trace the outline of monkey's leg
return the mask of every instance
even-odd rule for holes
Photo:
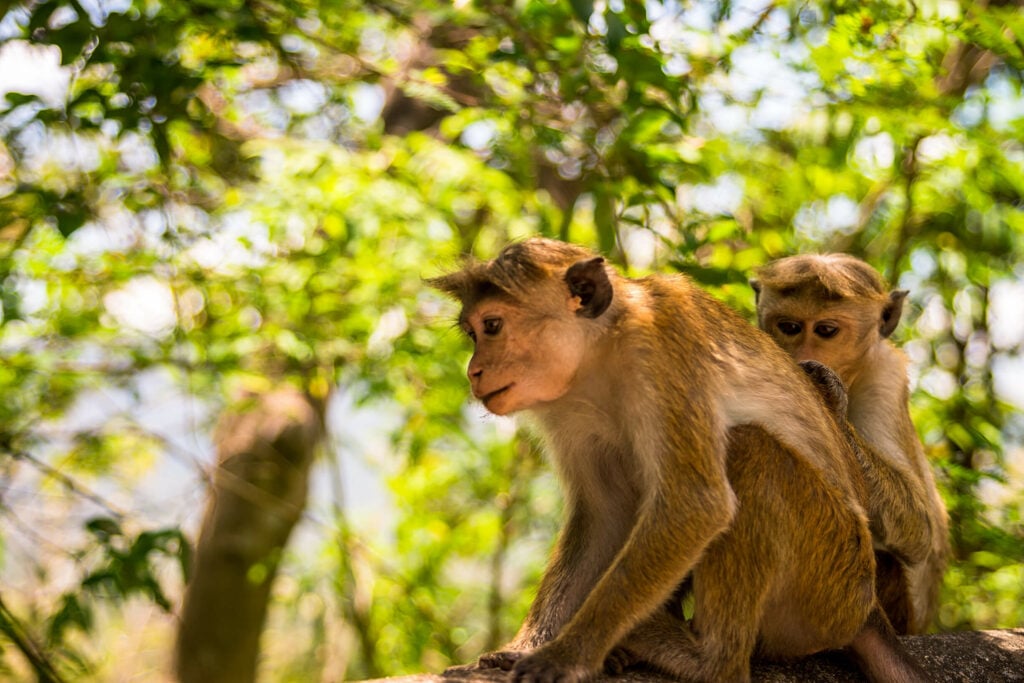
[[[626,543],[571,620],[554,640],[526,655],[514,665],[512,681],[543,683],[556,680],[568,682],[586,680],[601,670],[607,655],[631,629],[663,605],[713,540],[728,528],[735,511],[735,501],[723,472],[680,467],[665,472],[656,492],[646,501]],[[679,505],[677,491],[690,491],[701,498],[691,506]],[[696,462],[715,464],[715,456],[697,457]]]
[[[635,629],[609,657],[605,667],[617,674],[627,666],[642,662],[671,676],[690,681],[748,681],[750,677],[750,660],[756,646],[758,625],[764,608],[766,575],[758,575],[757,568],[767,567],[772,561],[770,556],[762,556],[757,564],[736,563],[734,553],[737,540],[724,537],[704,557],[694,573],[695,611],[694,620],[687,622],[679,619],[667,610],[660,610]],[[741,580],[739,576],[744,567],[746,571]]]
[[[879,602],[894,630],[899,634],[906,634],[910,632],[913,619],[913,607],[908,582],[907,568],[892,554],[878,549],[875,553],[876,563],[876,591]]]
[[[614,675],[621,674],[627,667],[642,663],[672,676],[690,680],[694,679],[693,672],[698,668],[697,655],[698,648],[697,639],[688,622],[678,619],[667,612],[658,612],[636,627],[630,633],[609,655],[606,661],[606,671]]]
[[[907,633],[919,633],[924,632],[933,620],[938,609],[939,596],[949,551],[948,547],[936,549],[928,556],[925,561],[904,567],[906,577],[907,588],[910,595],[914,618],[908,628]]]
[[[685,612],[684,602],[690,601],[692,609],[692,596],[693,590],[692,575],[688,575],[665,604],[660,609],[664,611],[677,621],[680,626],[686,623],[687,619]],[[615,676],[624,673],[628,668],[642,662],[641,658],[636,654],[628,649],[623,645],[615,647],[605,659],[605,673]]]
[[[923,631],[927,620],[917,614],[928,609],[914,610],[911,583],[912,578],[926,574],[925,563],[934,564],[934,557],[931,553],[934,536],[928,509],[919,503],[926,499],[917,479],[905,464],[893,463],[882,457],[865,442],[847,420],[848,394],[838,375],[817,361],[804,361],[799,365],[812,380],[848,441],[856,457],[864,478],[864,502],[876,548],[876,589],[880,603],[897,633],[903,634]],[[940,579],[931,579],[931,585],[938,586]],[[916,583],[929,583],[926,576]]]

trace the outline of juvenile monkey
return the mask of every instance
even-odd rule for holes
[[[750,680],[750,656],[791,657],[851,644],[872,681],[922,681],[928,678],[902,651],[874,597],[874,561],[856,457],[810,380],[773,341],[683,276],[626,279],[585,248],[545,239],[531,239],[508,246],[493,261],[468,263],[463,269],[429,282],[462,303],[459,323],[475,345],[467,372],[473,394],[494,414],[528,413],[545,437],[566,494],[566,520],[528,616],[515,638],[501,651],[481,656],[478,667],[510,669],[516,682],[582,681],[600,672],[612,647],[681,677],[706,681]],[[692,621],[681,622],[660,607],[688,575],[696,604]]]
[[[844,254],[794,256],[778,260],[759,270],[757,279],[750,281],[757,294],[758,324],[798,361],[814,360],[834,369],[848,390],[848,418],[859,438],[868,493],[867,508],[878,553],[878,590],[883,605],[897,632],[922,633],[934,618],[942,576],[949,553],[947,516],[922,446],[908,413],[909,394],[905,356],[889,340],[901,317],[906,290],[888,291],[877,271],[864,262]]]

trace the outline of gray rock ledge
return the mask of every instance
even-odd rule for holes
[[[907,649],[935,679],[936,683],[1001,683],[1024,682],[1024,628],[1007,630],[945,633],[901,638]],[[752,679],[756,683],[863,683],[864,679],[849,658],[841,652],[830,652],[791,662],[754,664]],[[498,683],[506,680],[506,673],[499,671],[455,672],[446,676],[438,674],[423,674],[376,680],[368,683]],[[615,681],[623,683],[675,683],[673,679],[652,672],[633,670],[619,677],[602,676],[595,680],[604,683]]]

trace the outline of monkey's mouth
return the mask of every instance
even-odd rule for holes
[[[513,383],[502,388],[484,395],[480,399],[482,403],[486,406],[492,400],[498,396],[508,391],[513,385]]]

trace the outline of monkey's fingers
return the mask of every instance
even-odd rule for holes
[[[499,652],[486,653],[480,657],[477,664],[478,668],[485,669],[491,669],[496,668],[506,671],[510,671],[513,667],[523,656],[525,652],[519,651],[497,651]]]
[[[606,656],[604,667],[607,674],[615,676],[623,674],[630,666],[637,664],[640,660],[633,652],[626,648],[621,646],[617,646]]]
[[[441,675],[446,677],[450,676],[460,676],[470,675],[474,672],[479,670],[479,667],[477,663],[472,663],[470,664],[456,665],[446,668]]]
[[[832,413],[837,417],[845,420],[847,415],[849,398],[846,388],[841,379],[832,369],[815,360],[806,360],[799,363],[801,367],[814,383],[821,396]]]

